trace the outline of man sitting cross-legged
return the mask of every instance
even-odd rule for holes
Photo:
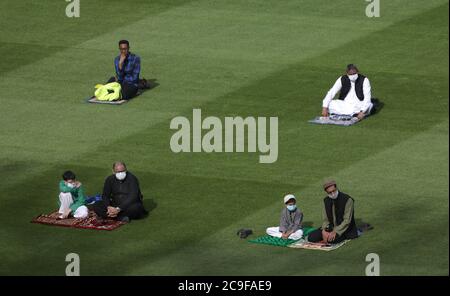
[[[128,40],[119,40],[119,46],[120,54],[115,58],[114,62],[116,75],[112,77],[108,80],[108,83],[115,82],[120,83],[121,87],[122,100],[128,100],[136,96],[138,92],[138,88],[140,71],[140,57],[135,54],[130,52],[130,48]]]
[[[133,219],[139,219],[145,217],[147,213],[143,205],[141,192],[138,180],[131,172],[127,171],[125,163],[121,162],[115,162],[113,165],[113,175],[108,176],[105,181],[103,190],[102,199],[94,204],[94,210],[99,218],[111,218],[119,220],[119,221],[128,222]]]
[[[361,74],[356,66],[352,64],[349,64],[346,70],[346,74],[338,78],[332,88],[327,93],[322,104],[322,116],[327,117],[330,115],[347,116],[355,116],[360,120],[371,113],[373,106],[371,95],[371,86],[368,78]],[[338,99],[333,99],[338,93],[339,93]]]
[[[358,237],[358,232],[355,221],[354,214],[354,200],[348,195],[338,190],[335,180],[331,180],[324,183],[323,188],[327,195],[324,199],[322,214],[323,220],[322,227],[312,232],[308,236],[308,241],[313,242],[319,242],[338,243],[348,239],[353,239]]]

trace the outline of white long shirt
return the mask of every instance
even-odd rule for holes
[[[360,101],[357,96],[355,89],[355,82],[350,81],[351,85],[350,91],[345,98],[344,101],[346,105],[350,105],[353,113],[366,112],[371,105],[371,86],[368,78],[366,77],[363,83],[363,91],[364,97],[363,101]],[[339,77],[333,86],[328,92],[323,100],[323,107],[329,108],[330,103],[336,95],[342,88],[341,77]]]

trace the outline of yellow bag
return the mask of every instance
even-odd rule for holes
[[[96,84],[95,89],[96,89],[94,94],[97,99],[97,100],[104,101],[111,101],[120,100],[122,96],[121,95],[121,85],[117,82],[113,82],[104,85],[100,84]]]

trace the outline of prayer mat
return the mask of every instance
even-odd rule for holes
[[[259,244],[264,244],[277,246],[281,246],[285,247],[290,245],[291,244],[302,241],[304,239],[296,240],[288,239],[284,239],[267,235],[265,235],[252,240],[249,240],[249,242]],[[315,230],[315,228],[311,227],[304,227],[303,230],[304,234],[303,235],[304,237],[308,235],[311,232]]]
[[[265,235],[252,240],[249,240],[250,243],[263,244],[278,246],[282,246],[285,247],[298,241],[299,240],[285,239],[284,239],[267,235]]]
[[[299,240],[301,241],[298,241],[288,245],[288,247],[293,248],[306,249],[313,250],[330,251],[335,250],[347,243],[350,240],[345,240],[339,243],[335,244],[321,242],[317,243],[308,242],[304,240]]]
[[[77,219],[72,217],[65,219],[58,219],[59,215],[58,210],[49,214],[42,214],[35,218],[30,222],[37,223],[41,224],[59,226],[79,228],[85,229],[106,230],[113,230],[127,223],[123,222],[110,219],[103,219],[99,220],[94,212],[95,211],[89,211],[89,216],[84,219]]]
[[[358,118],[357,117],[339,116],[331,116],[329,117],[317,117],[313,119],[308,121],[309,123],[325,125],[333,125],[346,126],[350,126],[359,122]]]
[[[87,97],[86,102],[90,103],[103,104],[117,105],[121,105],[128,102],[130,100],[120,100],[110,101],[106,101],[96,100],[98,99],[94,96],[89,98],[88,99]]]

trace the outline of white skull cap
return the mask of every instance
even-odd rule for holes
[[[296,197],[292,194],[288,194],[284,196],[284,203],[286,204],[289,200],[293,199],[296,200]]]

